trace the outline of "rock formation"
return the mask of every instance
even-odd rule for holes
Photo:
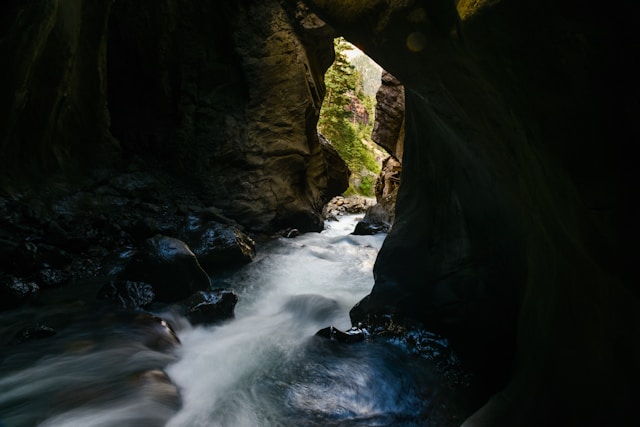
[[[360,234],[364,229],[368,235],[373,231],[389,231],[395,219],[395,208],[402,171],[402,156],[404,149],[404,124],[405,102],[404,88],[401,82],[384,69],[381,76],[381,84],[376,94],[376,104],[375,121],[372,136],[374,142],[385,149],[390,155],[383,160],[381,171],[376,182],[375,192],[377,204],[369,209],[363,219],[356,228],[355,233]]]
[[[109,113],[107,109],[106,74],[107,23],[113,1],[107,0],[90,1],[78,0],[67,1],[50,0],[43,2],[7,1],[0,6],[0,53],[3,64],[0,71],[0,190],[14,190],[26,184],[42,183],[42,174],[62,170],[87,172],[86,168],[117,157],[118,147],[109,130]]]
[[[405,92],[401,82],[386,70],[383,70],[381,76],[381,84],[376,94],[376,102],[375,121],[371,139],[377,144],[383,148],[392,156],[399,161],[402,161],[404,146],[404,125],[405,103]]]
[[[315,127],[324,92],[323,73],[331,63],[333,31],[322,22],[309,15],[301,5],[291,6],[289,15],[276,0],[253,3],[204,4],[194,1],[184,5],[173,0],[160,2],[124,2],[114,5],[110,22],[109,57],[109,88],[114,134],[122,143],[125,154],[145,152],[162,159],[170,159],[170,166],[200,181],[208,200],[243,225],[258,230],[288,226],[317,231],[322,229],[321,207],[332,195],[325,190],[333,185],[327,177],[326,156],[318,140]],[[308,46],[316,54],[311,60],[307,52]],[[140,26],[141,21],[149,23],[150,27]]]
[[[0,141],[1,162],[0,187],[8,191],[30,182],[41,183],[54,172],[87,173],[87,167],[110,165],[140,157],[164,170],[198,185],[207,205],[219,206],[225,214],[251,229],[261,231],[293,226],[305,231],[322,229],[321,207],[332,197],[344,191],[333,170],[344,168],[344,163],[317,139],[316,124],[324,92],[323,74],[333,61],[333,30],[306,10],[302,3],[282,4],[275,0],[256,3],[229,2],[206,5],[199,1],[121,2],[104,1],[88,6],[83,0],[54,1],[45,4],[12,2],[1,6],[5,30],[0,45],[0,53],[12,67],[2,67],[2,113]]]
[[[402,184],[399,191],[395,223],[380,252],[374,269],[375,283],[370,295],[351,311],[354,323],[384,312],[417,319],[451,338],[465,359],[483,373],[487,390],[504,391],[467,425],[587,425],[624,424],[632,421],[632,383],[638,380],[639,345],[628,341],[640,331],[638,288],[631,268],[635,250],[637,210],[630,204],[631,183],[638,181],[624,141],[635,132],[631,124],[639,111],[635,91],[638,68],[627,59],[637,51],[638,36],[631,28],[639,9],[628,1],[609,7],[569,3],[501,1],[457,2],[466,19],[461,25],[453,2],[431,0],[404,2],[348,2],[309,0],[308,5],[340,33],[404,83],[406,91],[406,118]]]
[[[7,254],[3,292],[21,301],[49,280],[31,281],[31,270],[51,248],[80,253],[116,247],[122,233],[142,239],[158,226],[151,221],[131,223],[121,208],[117,222],[98,214],[95,199],[123,202],[119,191],[138,192],[134,206],[152,208],[154,217],[182,210],[174,200],[162,204],[162,192],[154,193],[151,207],[145,193],[159,187],[124,178],[118,190],[106,185],[114,175],[95,166],[141,165],[161,171],[168,182],[185,184],[202,198],[200,207],[218,206],[224,215],[251,229],[321,229],[321,207],[338,189],[316,134],[315,123],[323,94],[322,75],[331,62],[331,37],[343,34],[402,82],[406,91],[405,141],[395,221],[374,267],[375,283],[370,295],[351,311],[354,322],[388,314],[417,320],[452,340],[467,363],[477,369],[488,392],[498,395],[465,425],[629,425],[635,421],[636,385],[639,378],[640,291],[634,268],[637,260],[638,212],[633,197],[638,177],[630,147],[640,111],[637,92],[638,4],[627,0],[609,4],[576,2],[497,0],[372,0],[368,1],[306,0],[307,4],[329,27],[294,0],[247,2],[63,0],[8,1],[0,5],[0,188],[7,197],[0,198],[0,253]],[[71,197],[61,196],[56,172],[92,180]],[[64,207],[73,205],[88,218],[79,230]],[[102,234],[77,235],[117,224],[108,240]],[[45,191],[31,198],[23,195],[46,183]]]

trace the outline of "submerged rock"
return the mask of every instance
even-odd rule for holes
[[[35,339],[45,338],[57,334],[56,330],[52,328],[45,325],[39,324],[36,324],[23,328],[16,333],[11,343],[20,343]]]
[[[138,374],[131,380],[135,387],[140,388],[144,395],[170,409],[176,411],[182,406],[182,399],[178,388],[165,371],[160,369],[152,369],[154,370],[145,371]]]
[[[316,322],[326,321],[340,309],[338,301],[318,294],[299,294],[290,296],[283,306],[283,310],[292,314],[297,321],[301,321],[305,319],[309,319]]]
[[[147,313],[139,313],[134,319],[134,324],[140,327],[140,339],[142,343],[151,349],[158,351],[165,351],[174,349],[180,346],[181,343],[176,333],[167,321],[157,316]]]

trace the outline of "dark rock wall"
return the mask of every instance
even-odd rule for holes
[[[344,163],[318,142],[316,123],[324,93],[323,75],[333,60],[333,30],[298,3],[285,4],[275,0],[263,2],[158,1],[125,2],[72,0],[68,1],[13,2],[3,3],[0,49],[3,58],[1,91],[2,111],[0,122],[1,188],[10,191],[22,184],[43,183],[55,172],[87,174],[95,166],[117,166],[141,159],[195,185],[206,204],[219,206],[225,214],[253,230],[270,230],[288,226],[317,231],[322,229],[322,206],[341,188],[330,168],[344,168]]]
[[[394,225],[375,263],[375,285],[370,295],[351,311],[354,321],[380,311],[417,318],[452,338],[467,361],[486,374],[487,388],[497,390],[509,375],[509,384],[488,425],[623,425],[632,419],[633,385],[638,379],[639,345],[628,340],[640,332],[638,289],[631,265],[638,255],[633,243],[637,238],[636,211],[629,197],[638,178],[629,155],[629,137],[635,134],[633,117],[640,113],[637,98],[637,65],[630,63],[640,44],[634,28],[639,8],[629,1],[607,7],[573,2],[459,1],[467,19],[460,25],[450,2],[433,0],[402,2],[379,1],[365,2],[308,1],[313,10],[405,84],[406,92],[406,131],[402,181]]]
[[[381,83],[376,93],[375,121],[372,133],[372,140],[387,151],[388,156],[382,160],[382,166],[375,185],[376,204],[367,209],[364,217],[356,227],[354,234],[371,234],[377,232],[388,232],[395,220],[395,209],[400,182],[402,167],[401,161],[404,148],[404,131],[405,99],[404,88],[399,80],[385,70],[381,72]]]
[[[110,135],[106,96],[106,29],[112,0],[89,1],[79,0],[44,0],[27,2],[9,1],[0,4],[0,56],[2,63],[0,67],[0,189],[9,190],[27,183],[39,182],[43,172],[50,173],[66,170],[86,171],[86,167],[117,156],[117,144]]]
[[[402,158],[404,150],[405,127],[405,98],[404,87],[401,82],[384,69],[381,75],[381,84],[376,94],[376,102],[375,121],[371,139],[390,154],[382,163],[382,168],[376,183],[375,193],[378,207],[371,208],[374,212],[367,212],[367,217],[376,212],[384,218],[389,224],[393,224],[395,217],[395,209],[402,171]]]
[[[401,162],[402,158],[404,141],[404,124],[405,102],[404,88],[401,82],[384,69],[381,75],[381,84],[376,94],[376,102],[375,121],[371,139],[377,144],[384,148],[388,153]]]

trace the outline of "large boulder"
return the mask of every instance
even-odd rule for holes
[[[238,299],[236,293],[227,289],[218,289],[205,292],[201,291],[196,293],[190,297],[184,302],[185,314],[192,324],[214,324],[234,317],[234,309]]]
[[[137,252],[130,260],[119,276],[122,281],[143,282],[152,285],[158,301],[167,302],[175,302],[187,298],[195,292],[210,289],[210,280],[207,274],[200,265],[195,255],[183,241],[167,236],[157,235],[146,240]]]
[[[255,257],[255,243],[251,237],[239,230],[237,226],[233,224],[209,220],[211,210],[205,210],[197,214],[191,214],[187,216],[182,237],[196,256],[201,266],[210,274],[214,271],[233,267],[250,262]]]

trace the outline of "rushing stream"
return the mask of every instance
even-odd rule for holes
[[[167,307],[153,313],[171,324],[182,343],[170,352],[171,339],[162,323],[132,314],[106,309],[102,305],[63,298],[56,312],[43,312],[36,306],[0,317],[3,329],[29,321],[56,325],[56,336],[6,346],[0,365],[0,426],[166,426],[177,427],[218,426],[232,427],[291,426],[400,426],[439,425],[432,415],[435,400],[443,398],[437,386],[443,381],[432,363],[384,340],[344,344],[314,335],[317,331],[330,325],[345,330],[351,327],[347,311],[372,289],[372,267],[385,235],[352,236],[355,217],[349,216],[328,224],[323,233],[308,233],[293,239],[279,239],[260,246],[255,261],[226,278],[213,278],[215,285],[233,288],[239,296],[234,319],[214,326],[193,326]]]

